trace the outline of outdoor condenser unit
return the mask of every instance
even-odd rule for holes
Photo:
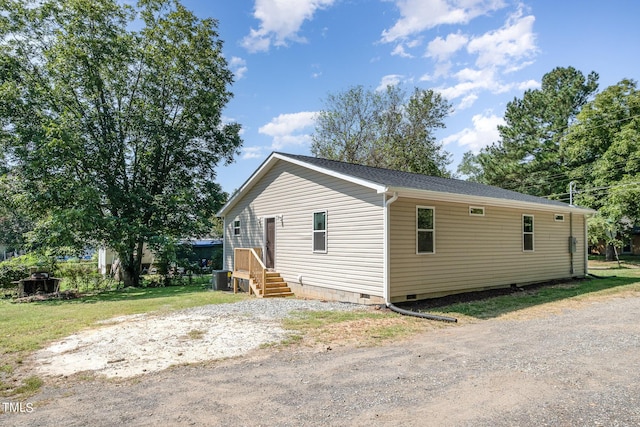
[[[213,290],[227,290],[229,287],[229,271],[225,270],[214,270],[212,278],[212,286]]]

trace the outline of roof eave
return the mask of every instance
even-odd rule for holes
[[[453,193],[429,190],[424,190],[402,187],[388,187],[385,192],[389,194],[396,192],[402,197],[406,197],[438,201],[488,205],[493,206],[541,210],[563,210],[581,213],[587,215],[591,215],[597,212],[593,209],[580,207],[573,205],[556,205],[516,200],[482,196]]]
[[[218,212],[215,216],[224,217],[227,212],[236,204],[243,194],[255,184],[272,166],[275,161],[275,153],[272,153],[256,170],[231,197]]]
[[[327,175],[363,186],[374,190],[378,193],[385,193],[388,187],[374,182],[338,172],[289,157],[280,153],[273,152],[262,164],[232,196],[229,200],[220,210],[216,215],[222,217],[239,201],[246,192],[254,186],[257,181],[269,171],[278,160],[281,160]]]

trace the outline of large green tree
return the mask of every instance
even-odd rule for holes
[[[601,219],[596,223],[609,225],[597,229],[619,231],[623,232],[624,224],[632,225],[640,223],[640,93],[634,80],[624,79],[617,84],[610,86],[598,94],[593,100],[584,106],[562,142],[561,153],[568,163],[569,177],[576,182],[579,192],[576,196],[576,202],[582,205],[598,209]],[[612,240],[602,233],[593,230],[595,235],[606,240]]]
[[[438,92],[416,88],[409,96],[399,86],[389,86],[383,91],[367,90],[361,86],[354,86],[343,92],[329,95],[325,101],[325,105],[316,118],[316,128],[312,138],[311,150],[314,156],[354,163],[438,176],[448,176],[447,166],[451,163],[451,157],[437,140],[434,131],[445,127],[444,120],[451,111],[451,105]]]
[[[33,235],[39,244],[54,246],[105,244],[120,254],[126,285],[138,285],[143,243],[159,246],[180,237],[193,236],[206,232],[224,196],[215,181],[215,168],[222,162],[231,162],[241,144],[239,124],[224,124],[220,114],[232,95],[229,89],[233,79],[224,58],[215,19],[199,19],[176,0],[140,0],[135,7],[116,0],[0,0],[0,92],[0,139],[8,165],[21,182],[24,203],[37,220],[37,228]]]
[[[505,124],[498,127],[500,139],[476,155],[466,155],[459,171],[472,173],[471,179],[538,196],[544,196],[560,193],[566,193],[569,181],[567,173],[566,163],[560,154],[560,141],[582,107],[597,90],[598,75],[593,71],[587,76],[572,67],[558,67],[543,76],[540,89],[527,90],[521,98],[516,98],[507,104],[504,118]]]
[[[26,245],[25,235],[33,229],[33,225],[28,212],[21,208],[21,203],[19,202],[20,192],[20,187],[16,177],[8,173],[4,175],[0,175],[0,206],[0,244],[4,245],[13,250],[17,250],[24,249]]]

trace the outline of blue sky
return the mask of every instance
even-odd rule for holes
[[[633,0],[561,0],[555,1],[453,0],[183,0],[183,4],[202,18],[211,17],[219,21],[219,36],[224,42],[224,54],[236,78],[231,90],[235,96],[224,111],[224,119],[241,123],[244,143],[241,154],[232,165],[218,168],[218,181],[229,194],[239,187],[272,151],[310,155],[310,137],[314,129],[313,118],[328,94],[341,92],[356,84],[374,90],[390,84],[402,84],[408,92],[414,87],[438,90],[453,104],[454,111],[446,120],[446,128],[436,135],[454,157],[450,169],[455,170],[465,151],[476,151],[497,139],[496,126],[502,122],[506,103],[530,88],[538,88],[543,75],[558,66],[572,66],[586,74],[595,70],[600,76],[600,90],[625,78],[638,80],[640,72],[640,26],[637,22],[640,11],[640,2]]]

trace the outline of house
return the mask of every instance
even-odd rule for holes
[[[210,238],[208,239],[185,239],[180,242],[187,248],[178,252],[177,257],[181,260],[186,259],[192,264],[200,264],[203,259],[213,262],[212,269],[220,269],[219,261],[222,245],[222,240],[217,238]],[[113,250],[103,247],[98,250],[98,268],[100,273],[104,275],[108,274],[112,272],[112,267],[118,258],[118,256]],[[155,254],[149,249],[147,244],[144,243],[142,257],[142,268],[147,270],[152,268],[155,260]]]
[[[6,244],[0,243],[0,261],[4,261],[16,256],[18,256],[25,253],[23,252],[25,251],[20,251]]]
[[[265,295],[271,274],[278,274],[297,296],[369,304],[389,303],[428,298],[470,291],[529,284],[557,279],[584,277],[587,273],[587,251],[586,220],[595,211],[467,181],[434,177],[291,154],[272,153],[231,198],[218,214],[224,218],[224,268],[232,270],[235,279],[248,279],[257,295]]]

